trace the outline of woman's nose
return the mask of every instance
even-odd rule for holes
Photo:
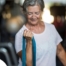
[[[34,12],[32,15],[32,18],[36,18],[36,16]]]

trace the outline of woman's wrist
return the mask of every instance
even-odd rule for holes
[[[28,44],[32,44],[32,39],[27,39],[26,42]]]

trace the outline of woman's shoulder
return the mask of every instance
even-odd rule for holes
[[[44,22],[45,25],[52,28],[56,28],[55,27],[52,23],[48,23]]]
[[[48,30],[53,31],[54,31],[55,33],[56,29],[54,25],[49,23],[45,23],[45,27],[46,26]]]

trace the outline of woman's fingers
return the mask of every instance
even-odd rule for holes
[[[33,35],[32,32],[28,30],[24,30],[24,33],[23,34],[25,38],[30,39],[34,36]]]

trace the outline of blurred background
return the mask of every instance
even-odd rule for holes
[[[0,59],[2,59],[6,64],[10,66],[10,65],[13,66],[17,66],[18,60],[18,55],[17,57],[14,46],[15,41],[14,43],[15,39],[15,35],[26,21],[25,17],[22,11],[22,5],[24,1],[25,0],[0,0]],[[44,0],[45,4],[44,13],[43,11],[42,19],[43,21],[49,23],[54,24],[58,32],[62,38],[63,40],[62,45],[64,48],[66,52],[66,0]],[[57,58],[56,62],[57,60],[57,66],[63,66],[61,62],[60,62],[58,58]],[[7,59],[7,55],[9,58],[10,59]],[[12,57],[13,56],[15,57]]]

